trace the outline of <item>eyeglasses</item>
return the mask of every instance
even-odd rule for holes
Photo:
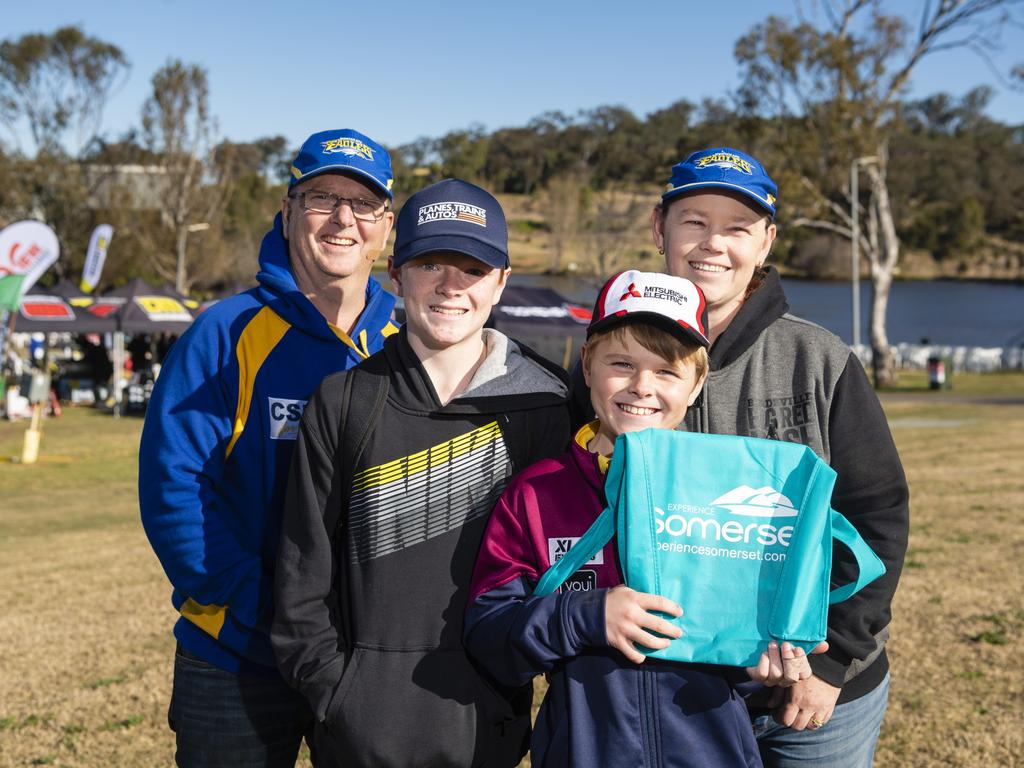
[[[354,217],[361,221],[376,222],[382,219],[387,210],[387,203],[372,199],[344,197],[320,190],[308,190],[301,192],[289,194],[289,198],[298,198],[305,211],[323,214],[333,214],[343,204],[347,204],[350,208]]]

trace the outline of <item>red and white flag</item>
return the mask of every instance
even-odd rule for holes
[[[51,228],[41,222],[33,220],[23,220],[10,225],[0,231],[0,277],[11,275],[24,275],[20,290],[22,295],[31,288],[38,279],[58,258],[60,249],[57,237]]]

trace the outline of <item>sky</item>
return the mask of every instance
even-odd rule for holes
[[[300,3],[224,0],[52,0],[41,2],[0,1],[0,39],[11,40],[31,32],[50,32],[63,25],[78,24],[90,35],[118,45],[132,62],[129,76],[108,101],[100,133],[112,140],[137,124],[153,73],[174,57],[207,68],[210,84],[210,101],[221,138],[240,141],[281,134],[295,147],[312,132],[337,127],[355,127],[390,147],[478,124],[489,130],[520,125],[549,110],[570,113],[603,105],[623,105],[641,117],[676,101],[725,96],[739,84],[733,43],[769,13],[794,18],[799,2],[808,14],[818,13],[812,0],[782,0],[770,3],[747,0],[612,2],[601,0],[519,0],[515,2],[310,0]],[[1003,122],[1024,124],[1024,94],[999,86],[987,66],[966,50],[952,50],[927,59],[917,68],[909,95],[919,98],[942,90],[959,96],[980,83],[997,88],[988,113]],[[1004,71],[1024,57],[1024,30],[1006,25],[1000,62]],[[915,20],[922,3],[909,0],[887,0],[887,7],[907,12]],[[24,136],[4,131],[0,135],[8,145],[30,150]]]

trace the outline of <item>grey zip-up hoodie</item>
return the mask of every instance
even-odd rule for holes
[[[838,475],[831,505],[849,519],[886,566],[886,573],[848,601],[829,607],[827,653],[810,657],[816,676],[843,689],[838,703],[853,700],[875,689],[889,669],[885,650],[892,603],[907,545],[909,522],[909,490],[885,416],[860,363],[841,339],[817,325],[788,314],[788,306],[777,271],[769,268],[763,284],[747,299],[726,330],[716,340],[710,351],[711,370],[699,400],[689,409],[683,427],[689,431],[785,440],[807,445],[831,465]],[[833,556],[833,582],[838,585],[852,580],[856,567],[848,551],[839,545]],[[584,422],[593,413],[580,371],[574,371],[574,422]]]

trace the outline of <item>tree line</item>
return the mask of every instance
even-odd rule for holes
[[[436,179],[451,175],[475,181],[498,193],[537,195],[570,178],[586,208],[588,197],[610,188],[622,190],[640,189],[649,204],[668,179],[671,166],[692,151],[706,146],[731,145],[751,151],[781,180],[780,223],[784,229],[778,255],[785,259],[805,233],[791,225],[812,206],[788,159],[771,144],[775,128],[767,120],[751,118],[721,99],[695,103],[682,100],[640,118],[622,106],[605,106],[571,115],[547,113],[522,126],[488,132],[479,127],[453,131],[439,138],[425,137],[393,149],[398,194],[407,194]],[[888,177],[900,239],[908,248],[925,250],[939,260],[976,249],[989,236],[1024,242],[1024,211],[1016,201],[1024,188],[1024,124],[1008,125],[986,116],[993,90],[981,85],[960,98],[942,92],[924,99],[899,102],[898,120],[891,137]],[[845,182],[850,160],[837,158],[831,171]],[[808,146],[789,150],[798,156],[815,148]]]
[[[856,235],[875,289],[872,331],[876,378],[887,376],[888,345],[884,331],[885,300],[902,253],[910,249],[935,260],[970,261],[976,254],[1018,248],[1024,240],[1024,125],[1007,125],[986,114],[994,91],[987,83],[959,96],[941,93],[916,101],[904,97],[912,72],[922,59],[964,45],[991,61],[1000,48],[999,31],[1012,22],[1020,0],[943,0],[923,3],[917,22],[886,9],[883,0],[831,0],[815,19],[769,17],[742,36],[734,47],[740,78],[734,94],[696,102],[683,98],[642,116],[615,104],[572,113],[546,112],[519,126],[488,130],[478,124],[391,148],[396,180],[396,206],[417,189],[444,176],[477,182],[499,194],[523,196],[534,213],[521,225],[543,234],[550,257],[537,266],[558,271],[572,266],[602,275],[635,257],[638,232],[673,164],[698,147],[736,145],[761,159],[781,186],[780,240],[773,256],[813,277],[837,272],[849,264],[850,239]],[[103,282],[117,284],[136,274],[176,284],[184,291],[212,291],[251,280],[260,241],[284,191],[293,148],[281,135],[236,143],[219,136],[204,68],[173,59],[151,76],[151,90],[134,125],[114,140],[96,133],[111,90],[128,75],[129,65],[121,49],[74,26],[0,42],[0,122],[32,139],[29,149],[0,144],[0,224],[27,217],[42,218],[58,232],[64,255],[56,272],[78,278],[92,226],[105,221],[116,228]],[[1024,66],[994,77],[1009,88],[1024,84]],[[862,181],[855,200],[852,170]]]

